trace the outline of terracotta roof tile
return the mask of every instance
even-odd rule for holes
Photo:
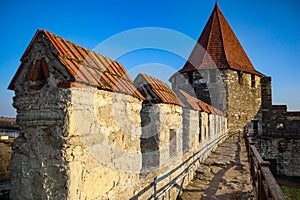
[[[136,78],[134,81],[134,84],[138,89],[146,98],[147,100],[155,102],[159,102],[178,105],[183,106],[182,102],[180,101],[173,90],[165,83],[158,79],[148,75],[140,73]],[[159,100],[155,99],[155,95],[160,99]],[[154,96],[153,93],[155,94]]]
[[[141,99],[144,99],[143,95],[134,87],[133,82],[123,66],[119,63],[97,53],[84,48],[53,34],[48,31],[44,30],[38,30],[26,50],[21,59],[22,63],[26,62],[26,56],[29,52],[35,40],[40,34],[44,34],[49,40],[57,51],[59,61],[65,66],[67,70],[77,83],[84,84],[97,87],[103,89],[129,94]],[[19,69],[9,86],[9,89],[13,89],[16,80],[18,75],[24,66],[21,64]],[[70,87],[75,84],[69,84]]]
[[[191,108],[198,111],[204,111],[202,112],[210,113],[218,115],[224,116],[223,112],[204,102],[199,99],[196,98],[181,90],[179,90],[180,93],[183,98],[183,102],[189,106]]]
[[[264,75],[256,71],[237,38],[224,16],[220,10],[218,4],[216,4],[212,13],[201,35],[188,60],[184,66],[179,72],[183,72],[201,69],[219,68],[220,69],[232,69],[251,73],[259,75],[264,77]]]
[[[10,129],[19,130],[19,127],[17,123],[15,118],[10,118],[0,117],[0,128],[5,129]]]

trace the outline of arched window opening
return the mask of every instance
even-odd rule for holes
[[[46,81],[49,76],[49,72],[47,66],[47,62],[46,64],[45,60],[38,60],[36,61],[31,63],[28,69],[28,71],[25,77],[25,80],[30,80],[31,82],[30,88],[36,90],[38,90],[42,88],[46,83]]]

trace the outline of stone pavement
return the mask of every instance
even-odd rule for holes
[[[201,164],[197,170],[194,178],[178,199],[185,200],[195,200],[199,199],[203,200],[214,199],[222,200],[235,199],[254,199],[250,177],[250,170],[244,140],[240,135],[233,135],[223,143],[206,159],[205,163]]]

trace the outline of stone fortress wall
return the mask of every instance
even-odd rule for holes
[[[245,127],[252,128],[258,139],[257,145],[265,159],[273,161],[275,171],[287,175],[300,176],[299,150],[299,129],[300,114],[288,112],[285,106],[272,106],[271,78],[256,71],[244,51],[216,3],[211,16],[198,41],[205,51],[194,48],[186,65],[170,78],[173,90],[159,80],[141,73],[134,82],[121,64],[75,44],[44,30],[38,30],[21,59],[21,64],[9,87],[15,94],[13,106],[17,109],[17,121],[20,128],[20,136],[14,141],[11,167],[12,199],[146,199],[164,197],[168,199],[174,199],[180,191],[193,177],[193,173],[199,163],[231,133],[242,131]]]
[[[10,86],[15,91],[14,106],[17,110],[17,121],[20,126],[20,135],[15,141],[13,147],[14,152],[11,165],[12,181],[11,199],[146,199],[162,195],[173,200],[181,191],[174,184],[184,187],[193,177],[193,173],[199,162],[206,158],[213,149],[227,137],[227,118],[208,105],[206,111],[185,105],[180,105],[158,101],[153,102],[128,94],[116,91],[112,91],[74,81],[64,64],[57,59],[53,45],[45,35],[40,33],[33,42],[31,47],[25,55],[22,64]]]
[[[175,91],[179,89],[186,91],[200,99],[204,99],[212,105],[221,110],[226,114],[228,121],[228,131],[233,133],[238,131],[242,132],[245,126],[251,126],[252,120],[262,121],[261,105],[262,103],[262,90],[261,81],[264,77],[249,73],[242,72],[237,70],[219,69],[214,68],[209,70],[197,70],[190,72],[184,72],[181,74],[176,74],[171,78],[172,86]],[[261,122],[258,126],[259,131],[262,132]]]
[[[197,70],[193,72],[183,72],[182,75],[177,74],[171,78],[173,89],[183,89],[201,98],[205,99],[207,94],[210,98],[211,105],[216,105],[226,113],[228,122],[228,132],[243,132],[244,128],[253,130],[253,133],[257,140],[257,148],[264,159],[270,161],[272,170],[274,174],[290,176],[300,176],[300,161],[299,157],[300,141],[300,112],[289,112],[286,105],[272,105],[272,90],[271,77],[266,76],[262,77],[254,74],[240,72],[235,70],[219,69],[211,69],[209,70]],[[214,74],[214,80],[212,83],[210,75]],[[208,90],[208,94],[204,93]]]
[[[272,105],[272,90],[271,77],[267,77],[263,79],[262,85],[264,89],[262,99],[262,123],[263,131],[256,136],[257,140],[257,144],[256,145],[260,153],[264,159],[270,161],[270,168],[274,174],[300,177],[300,112],[289,112],[286,105]]]

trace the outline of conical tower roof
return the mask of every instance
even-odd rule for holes
[[[219,68],[220,69],[230,69],[247,72],[263,76],[262,74],[255,70],[255,69],[251,62],[240,43],[227,21],[221,11],[217,3],[216,3],[213,11],[201,35],[188,60],[184,66],[179,72],[181,73],[183,72],[196,70],[201,69]]]

